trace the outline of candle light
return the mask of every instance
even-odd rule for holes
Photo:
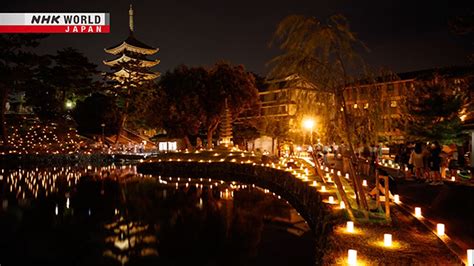
[[[334,204],[334,197],[333,196],[329,196],[329,202],[330,204]]]
[[[415,207],[415,217],[420,218],[422,217],[421,208],[419,207]]]
[[[400,203],[399,195],[397,194],[395,194],[394,197],[394,202],[398,204]]]
[[[345,209],[345,204],[342,200],[340,203],[340,209]]]
[[[346,225],[346,231],[350,233],[354,233],[354,225],[353,221],[348,221]]]
[[[455,176],[452,176],[451,179],[452,182],[455,182],[456,181]]]
[[[392,235],[390,234],[384,234],[384,246],[388,247],[392,246]]]
[[[317,186],[317,182],[315,181],[314,181],[311,183],[313,184],[311,185],[316,187]]]
[[[437,235],[440,236],[444,236],[445,234],[445,225],[441,223],[438,223],[437,226]]]
[[[365,187],[369,186],[367,184],[367,180],[363,180],[362,186],[363,185]]]
[[[468,249],[467,252],[467,265],[474,265],[474,249]]]
[[[352,266],[355,265],[357,265],[357,251],[352,249],[349,249],[348,252],[348,264]]]
[[[321,186],[321,192],[326,192],[326,190],[325,186]]]
[[[346,179],[349,179],[349,173],[346,173],[345,176]]]

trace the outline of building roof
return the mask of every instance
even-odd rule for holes
[[[115,55],[123,52],[124,50],[143,54],[147,54],[149,55],[154,54],[158,52],[159,48],[154,48],[136,39],[132,33],[131,33],[127,39],[120,43],[104,50],[108,53],[110,53]]]
[[[145,72],[141,72],[145,77],[145,79],[150,80],[158,78],[160,75],[160,73],[158,72],[147,71]],[[114,75],[121,77],[128,77],[130,74],[126,71],[124,69],[120,69],[120,70],[114,72]]]
[[[104,60],[103,63],[108,66],[113,67],[119,63],[122,62],[127,62],[133,59],[135,60],[139,60],[140,61],[140,65],[144,67],[151,67],[155,66],[160,63],[159,59],[154,60],[150,60],[145,57],[137,58],[132,55],[128,55],[127,53],[122,53],[121,55],[116,57],[116,58],[109,60]]]

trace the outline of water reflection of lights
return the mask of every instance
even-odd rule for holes
[[[14,193],[18,199],[25,199],[36,198],[43,193],[47,197],[50,193],[58,192],[60,183],[65,181],[68,189],[77,184],[82,175],[92,175],[98,178],[105,178],[115,174],[117,177],[124,176],[131,173],[136,175],[136,166],[123,166],[118,168],[113,165],[104,167],[94,167],[90,166],[79,168],[81,167],[55,167],[44,169],[40,169],[36,168],[32,169],[14,169],[16,170],[1,169],[1,171],[5,177],[2,181],[4,182],[9,189],[9,193]],[[66,202],[70,202],[68,198]]]

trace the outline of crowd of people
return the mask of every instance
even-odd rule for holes
[[[407,144],[399,147],[395,160],[400,166],[400,172],[405,172],[405,177],[409,180],[415,180],[428,183],[431,185],[438,185],[443,184],[443,179],[448,178],[452,176],[456,176],[459,169],[464,167],[465,162],[464,158],[455,145],[441,147],[441,146],[437,141],[425,144],[420,142]]]

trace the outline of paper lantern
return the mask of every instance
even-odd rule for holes
[[[348,252],[348,265],[354,266],[357,265],[357,251],[352,249],[349,249]]]
[[[342,200],[340,203],[340,209],[345,209],[345,204]]]
[[[438,223],[437,226],[437,235],[440,236],[444,236],[445,234],[445,225],[441,223]]]
[[[395,194],[394,197],[394,202],[398,204],[400,203],[399,195],[397,194]]]
[[[415,207],[415,217],[420,218],[422,217],[421,208],[419,207]]]
[[[468,249],[467,252],[467,265],[474,265],[474,249]]]
[[[388,247],[392,246],[392,235],[390,234],[384,234],[384,246]]]
[[[334,197],[333,196],[329,196],[329,199],[328,200],[330,204],[334,204]]]
[[[350,233],[354,233],[354,223],[352,221],[348,221],[346,225],[346,231]]]

